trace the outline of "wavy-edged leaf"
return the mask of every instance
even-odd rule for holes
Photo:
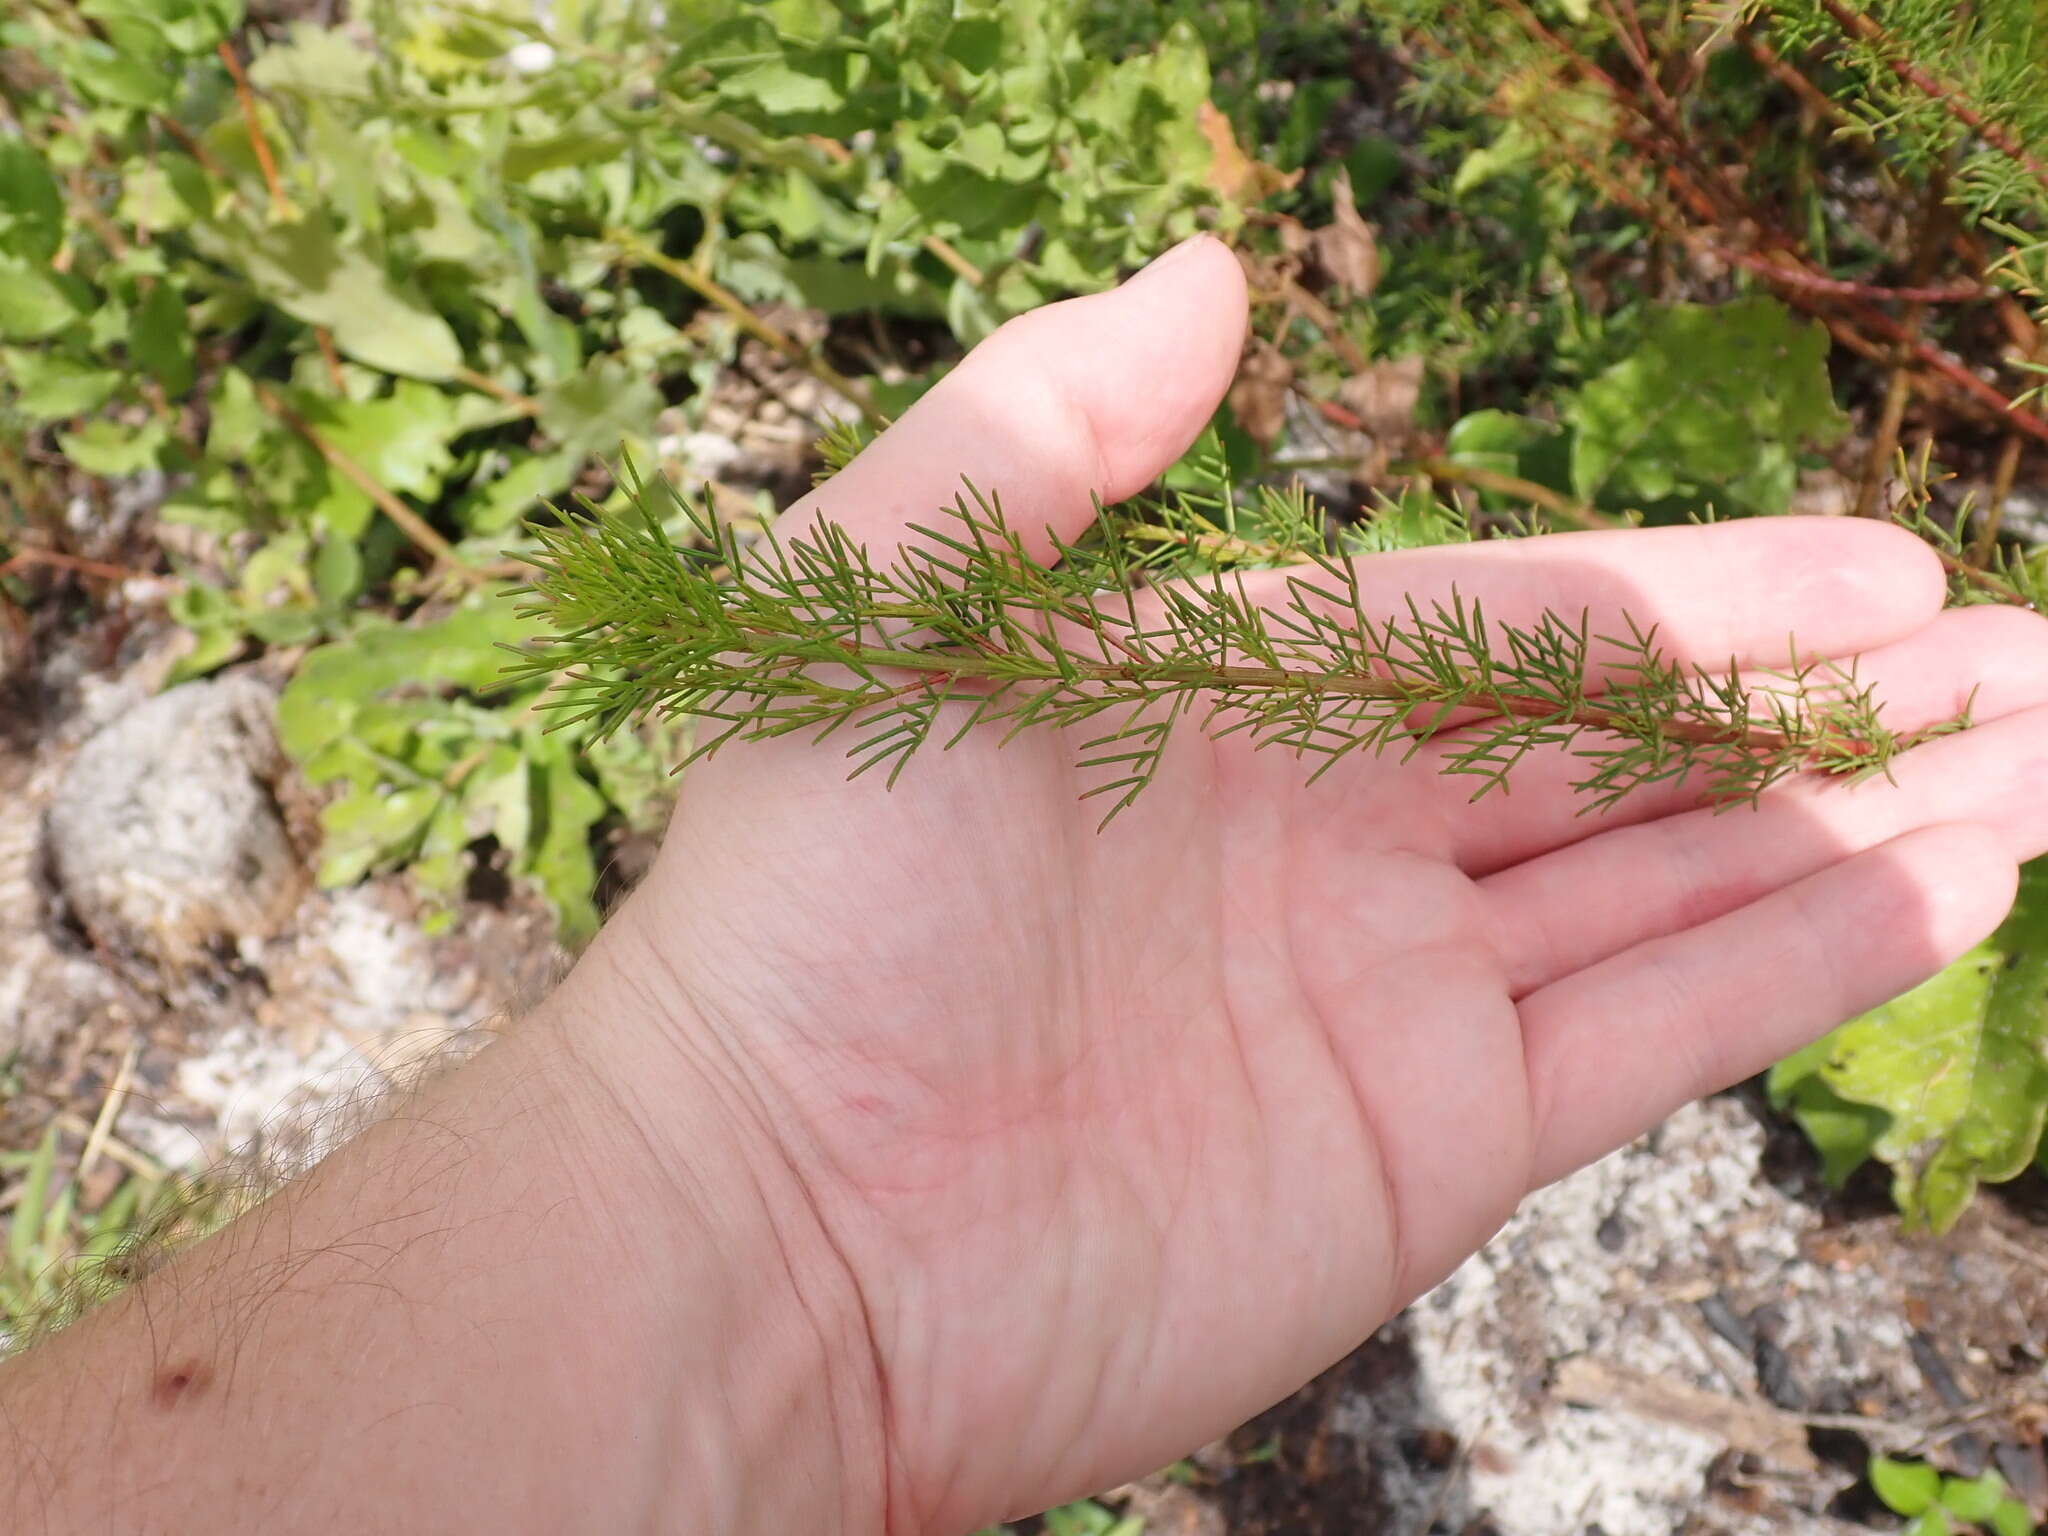
[[[2035,1157],[2048,1108],[2048,860],[2027,867],[2013,914],[1989,940],[1924,985],[1844,1027],[1777,1069],[1772,1086],[1780,1101],[1803,1105],[1802,1120],[1863,1105],[1885,1117],[1867,1151],[1891,1166],[1900,1208],[1938,1232],[1952,1226],[1982,1181],[1998,1182],[2018,1176]],[[1853,1135],[1823,1118],[1815,1123],[1824,1131],[1842,1131],[1833,1151],[1838,1160],[1853,1153]]]

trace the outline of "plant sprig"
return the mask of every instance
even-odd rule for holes
[[[1497,623],[1459,593],[1378,614],[1342,541],[1289,497],[1259,549],[1286,570],[1213,569],[1154,580],[1161,530],[1193,547],[1221,529],[1188,497],[1098,518],[1088,534],[1037,559],[995,500],[969,488],[943,521],[879,562],[833,523],[792,539],[743,539],[660,481],[642,482],[628,472],[634,510],[542,528],[526,610],[549,621],[555,637],[514,668],[516,680],[559,679],[546,707],[606,734],[648,713],[696,720],[693,761],[737,740],[847,733],[852,772],[897,775],[922,747],[952,747],[976,729],[1076,731],[1078,761],[1115,817],[1155,779],[1169,742],[1183,726],[1316,760],[1315,777],[1356,753],[1437,751],[1442,772],[1479,779],[1474,798],[1507,787],[1510,772],[1538,749],[1561,748],[1584,764],[1576,786],[1597,810],[1648,784],[1694,776],[1708,801],[1743,804],[1792,774],[1870,775],[1928,732],[1905,739],[1883,726],[1879,704],[1850,670],[1797,657],[1779,671],[1710,673],[1669,659],[1654,629],[1626,618],[1614,633],[1548,612],[1529,626]],[[680,513],[690,536],[680,548],[663,528],[661,508]]]

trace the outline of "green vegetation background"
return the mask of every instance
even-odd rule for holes
[[[516,0],[367,0],[341,25],[251,19],[240,0],[32,0],[0,24],[0,597],[20,627],[94,599],[92,562],[143,560],[178,577],[170,611],[193,638],[177,675],[190,679],[265,651],[298,658],[278,713],[282,743],[326,800],[321,880],[336,885],[403,868],[445,922],[485,847],[544,896],[572,944],[596,928],[599,836],[660,819],[679,731],[548,729],[546,680],[503,688],[505,650],[537,636],[511,600],[531,519],[577,495],[618,511],[617,455],[673,477],[719,376],[750,346],[820,386],[858,444],[1005,319],[1056,297],[1099,289],[1198,228],[1236,242],[1254,279],[1255,334],[1241,385],[1177,483],[1189,490],[1330,470],[1359,548],[1582,524],[1783,513],[1854,453],[1888,450],[1883,359],[1859,353],[1801,285],[1700,255],[1700,212],[1671,214],[1650,190],[1674,166],[1737,161],[1821,279],[1856,289],[1925,276],[1911,221],[1894,226],[1843,193],[1849,161],[1895,206],[1950,210],[1977,283],[2030,313],[2039,306],[2047,126],[2032,5],[1884,7],[1885,43],[1859,36],[1822,0],[1701,20],[1687,5],[1261,4],[1087,0],[556,0],[544,16]],[[2048,1107],[2048,907],[2034,875],[2009,927],[1963,966],[1780,1068],[1772,1089],[1811,1131],[1837,1177],[1877,1156],[1916,1219],[1952,1222],[1979,1180],[2012,1177],[2035,1160]],[[1998,447],[1982,421],[1935,413],[1894,510],[1979,574],[1957,596],[2034,601],[2043,578],[2024,528],[1990,529],[1935,488]],[[36,1198],[15,1224],[14,1285],[76,1228],[41,1152],[11,1156]],[[2012,410],[2029,410],[2028,367],[1959,321],[1935,339],[1974,364],[1996,352]],[[112,548],[112,499],[139,485],[157,502],[149,549]],[[1896,58],[1939,72],[1980,112],[1974,129],[1915,89]],[[1574,59],[1616,76],[1636,63],[1666,143]],[[1345,463],[1309,463],[1305,422],[1348,433]],[[1809,62],[1818,106],[1761,62],[1770,50]],[[759,496],[721,516],[772,516]]]

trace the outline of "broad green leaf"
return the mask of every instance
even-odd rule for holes
[[[1570,438],[1558,425],[1536,418],[1490,409],[1468,414],[1455,423],[1445,441],[1445,457],[1459,465],[1527,479],[1561,492],[1570,490]]]
[[[149,158],[132,160],[124,167],[116,215],[122,221],[154,234],[184,228],[196,218],[211,217],[216,201],[216,185],[192,158],[172,151],[156,151]]]
[[[410,625],[370,620],[349,640],[323,647],[307,655],[279,700],[278,735],[286,751],[301,762],[350,731],[356,716],[366,704],[397,688],[481,692],[495,686],[510,659],[499,647],[529,640],[537,633],[537,622],[519,616],[512,602],[489,596],[431,624]]]
[[[176,660],[167,678],[167,687],[206,676],[237,657],[245,646],[245,637],[238,625],[201,627],[180,616],[178,621],[191,631],[193,646]]]
[[[1900,1209],[1938,1231],[1946,1230],[1966,1207],[1980,1180],[2003,1181],[2019,1174],[2035,1156],[2048,1110],[2048,881],[2048,860],[2026,866],[2014,912],[1986,943],[1921,987],[1840,1029],[1801,1057],[1774,1086],[1789,1098],[1799,1075],[1807,1071],[1841,1101],[1881,1112],[1887,1120],[1869,1150],[1891,1166]]]
[[[548,454],[530,454],[516,459],[503,475],[473,488],[457,506],[456,516],[467,534],[497,534],[535,513],[543,500],[562,492],[574,479],[583,455],[569,450]]]
[[[79,320],[81,311],[73,296],[74,291],[43,263],[0,251],[0,341],[28,341],[45,339]]]
[[[470,837],[492,836],[516,858],[528,844],[533,823],[533,776],[526,756],[514,745],[502,744],[490,749],[482,763],[463,781],[462,792]]]
[[[321,886],[331,888],[352,884],[376,868],[404,859],[412,852],[444,796],[439,785],[413,785],[385,791],[359,788],[327,806],[321,816],[324,839],[318,876]]]
[[[1942,1479],[1939,1502],[1946,1511],[1963,1520],[1978,1523],[1990,1521],[2007,1496],[2006,1483],[1997,1471],[1987,1471],[1973,1480],[1950,1477]]]
[[[1780,1109],[1789,1110],[1821,1157],[1823,1179],[1837,1189],[1875,1153],[1891,1117],[1883,1110],[1845,1100],[1830,1087],[1816,1068],[1797,1069],[1781,1062],[1771,1075],[1774,1100]]]
[[[272,419],[259,403],[249,376],[239,368],[230,367],[223,370],[208,398],[208,434],[205,447],[211,456],[230,463],[247,459],[254,454],[260,441],[276,427]]]
[[[1047,1536],[1121,1536],[1123,1524],[1113,1512],[1093,1500],[1085,1500],[1047,1511],[1042,1518]]]
[[[514,183],[527,180],[545,171],[613,160],[626,150],[629,142],[625,135],[610,130],[595,129],[568,131],[541,139],[519,140],[507,145],[501,168],[507,180]]]
[[[455,795],[444,793],[439,800],[411,857],[410,873],[421,890],[443,901],[460,893],[468,874],[467,846],[469,839],[461,803]]]
[[[677,781],[671,767],[683,756],[677,745],[678,729],[673,723],[658,720],[643,723],[636,729],[623,729],[585,745],[585,757],[607,799],[622,812],[629,824],[654,830],[663,813],[673,804]],[[643,733],[654,738],[654,745],[643,739]]]
[[[40,155],[20,138],[0,138],[0,249],[33,264],[47,263],[61,245],[64,228],[63,196],[59,184]]]
[[[136,306],[130,320],[129,349],[131,357],[160,381],[167,395],[182,396],[191,388],[194,378],[193,344],[184,299],[169,280],[157,280]]]
[[[367,102],[374,98],[375,55],[341,30],[297,22],[290,27],[285,44],[267,47],[252,60],[248,72],[252,81],[262,89],[306,96],[320,96]]]
[[[309,403],[306,413],[327,438],[388,489],[428,500],[436,496],[453,461],[448,445],[455,430],[456,412],[453,398],[429,385],[401,379],[389,396],[371,400]]]
[[[1783,513],[1796,489],[1799,450],[1832,442],[1846,430],[1847,418],[1836,408],[1826,364],[1830,341],[1824,325],[1799,319],[1774,299],[1752,298],[1721,306],[1674,305],[1653,316],[1639,350],[1589,383],[1564,414],[1575,431],[1571,470],[1574,493],[1582,500],[1641,507],[1680,498],[1693,507],[1711,503],[1731,512]]]
[[[315,593],[324,608],[342,610],[361,593],[364,581],[364,564],[360,546],[356,540],[330,536],[323,540],[312,567],[311,575]]]
[[[1995,1536],[2035,1536],[2037,1528],[2026,1506],[2015,1499],[2008,1498],[2000,1503],[1989,1518],[1988,1526]]]
[[[597,930],[599,917],[592,899],[597,873],[590,847],[590,830],[608,809],[605,799],[580,773],[567,744],[553,737],[550,751],[534,760],[538,781],[535,804],[540,824],[525,867],[554,909],[563,941],[573,946],[588,940]]]
[[[78,12],[100,23],[109,35],[133,48],[155,46],[187,57],[209,52],[239,26],[245,14],[244,0],[80,0]]]
[[[1941,1478],[1934,1468],[1922,1462],[1906,1462],[1880,1456],[1872,1458],[1867,1472],[1873,1489],[1889,1510],[1902,1515],[1917,1515],[1933,1507],[1940,1493]]]
[[[143,110],[153,110],[167,105],[179,82],[179,61],[156,49],[128,49],[92,36],[67,39],[62,52],[62,70],[67,83],[89,100]]]
[[[168,426],[162,419],[153,417],[139,426],[103,419],[91,421],[76,431],[58,433],[58,446],[71,461],[91,474],[112,477],[134,474],[154,465],[168,438]]]
[[[616,455],[623,440],[649,437],[664,401],[652,380],[614,358],[601,357],[573,376],[541,392],[539,423],[556,440],[561,450],[581,457]]]
[[[330,225],[315,218],[256,231],[243,224],[214,226],[207,237],[218,255],[242,269],[262,296],[306,324],[327,327],[340,351],[372,368],[424,380],[450,380],[463,363],[462,348],[449,324],[417,295],[395,282],[382,266],[354,246],[341,243]]]
[[[15,407],[32,420],[45,423],[68,419],[95,411],[109,399],[122,380],[119,373],[63,352],[8,349],[0,352],[0,382],[15,390]]]
[[[925,57],[943,45],[959,17],[960,7],[959,0],[905,0],[898,11],[899,35],[904,52],[914,57]]]

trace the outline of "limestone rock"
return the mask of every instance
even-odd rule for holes
[[[233,676],[171,688],[98,731],[77,754],[58,788],[45,824],[50,872],[71,914],[102,953],[155,970],[167,981],[184,978],[280,931],[304,892],[305,872],[272,792],[285,767],[272,725],[274,698],[259,681]]]

